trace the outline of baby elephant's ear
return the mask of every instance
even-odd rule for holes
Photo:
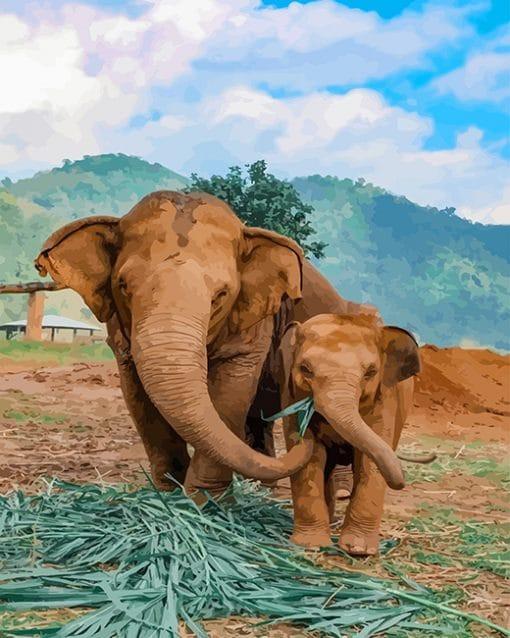
[[[398,327],[388,326],[383,328],[383,339],[384,361],[383,384],[387,386],[393,386],[399,382],[404,380],[419,373],[421,368],[419,352],[419,347],[413,335],[405,330]]]

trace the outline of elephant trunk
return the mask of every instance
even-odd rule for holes
[[[397,456],[399,459],[408,462],[420,464],[428,464],[432,462],[437,459],[437,454],[433,452],[429,453],[419,454],[413,455],[415,454],[398,453]]]
[[[377,466],[389,486],[394,489],[402,489],[405,485],[404,477],[399,460],[392,448],[369,427],[359,414],[359,383],[355,379],[348,381],[338,382],[329,386],[318,393],[314,393],[314,402],[317,410],[340,436],[361,452],[371,458]]]
[[[177,307],[167,300],[165,304],[153,304],[150,309],[144,304],[142,316],[132,324],[132,353],[139,376],[147,393],[162,415],[185,441],[214,461],[227,466],[246,477],[262,480],[276,480],[293,474],[306,464],[311,456],[313,445],[311,440],[305,440],[281,458],[268,457],[253,450],[230,430],[220,417],[212,403],[207,387],[207,361],[206,342],[209,319],[210,301],[205,290],[199,290],[199,298],[205,300],[197,303],[194,295],[194,308],[185,308],[186,303],[182,300],[190,297],[189,292],[181,291],[180,301]],[[152,288],[152,300],[156,297]]]

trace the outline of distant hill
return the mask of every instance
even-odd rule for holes
[[[33,267],[33,261],[46,237],[54,230],[68,221],[94,214],[124,215],[143,195],[158,189],[180,190],[188,183],[188,179],[159,164],[152,164],[136,157],[119,154],[106,154],[95,156],[85,156],[82,160],[74,161],[64,160],[63,166],[46,171],[36,173],[33,177],[13,182],[8,178],[2,180],[0,190],[0,280],[5,282],[34,280],[38,277]],[[47,312],[60,313],[78,319],[94,320],[90,312],[73,292],[48,295]],[[26,298],[21,295],[1,295],[0,300],[0,323],[7,320],[22,318],[25,314]]]
[[[404,197],[398,197],[361,180],[338,179],[333,177],[312,176],[293,180],[294,186],[315,209],[312,225],[318,230],[318,238],[328,243],[326,257],[318,265],[327,278],[348,298],[372,302],[379,308],[386,322],[411,329],[421,340],[443,345],[461,344],[489,346],[504,350],[510,349],[510,226],[487,226],[460,218],[450,209],[444,211],[415,204]]]
[[[317,239],[327,242],[326,257],[317,265],[346,298],[374,303],[381,309],[385,321],[413,330],[421,340],[443,345],[470,344],[510,350],[509,266],[510,226],[486,226],[461,219],[452,211],[420,206],[361,180],[338,179],[333,177],[311,176],[293,179],[293,183],[304,199],[315,207],[313,223],[318,232]],[[0,192],[0,281],[24,281],[36,279],[32,261],[47,235],[66,221],[94,214],[124,215],[143,195],[158,189],[181,190],[189,181],[164,166],[121,154],[86,157],[76,162],[65,160],[63,166],[16,182],[4,178]],[[90,310],[60,293],[48,298],[47,312],[61,312],[77,318],[90,319]],[[0,320],[23,317],[25,300],[18,296],[1,296],[0,301]]]
[[[85,156],[82,160],[74,161],[64,160],[63,166],[49,171],[40,172],[29,178],[13,183],[6,179],[1,183],[15,197],[60,217],[74,219],[89,215],[100,214],[123,215],[145,194],[157,189],[180,190],[188,183],[188,179],[159,164],[151,164],[139,158],[122,154],[106,154],[95,156]]]

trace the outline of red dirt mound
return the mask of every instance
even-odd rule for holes
[[[487,350],[452,348],[441,349],[431,345],[426,345],[420,349],[422,361],[422,372],[417,376],[415,402],[415,415],[427,413],[428,422],[433,414],[432,424],[445,424],[454,430],[459,427],[474,427],[475,431],[467,438],[480,438],[484,440],[492,440],[508,434],[510,411],[510,356],[500,354]]]

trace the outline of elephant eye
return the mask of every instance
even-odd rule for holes
[[[377,367],[374,365],[369,365],[364,374],[364,377],[367,379],[373,378],[377,373]]]
[[[302,363],[299,367],[300,372],[306,377],[313,377],[313,373],[312,371],[308,365],[304,363]]]
[[[126,295],[127,293],[127,285],[124,279],[122,278],[121,277],[118,281],[118,287],[122,294]]]
[[[224,287],[215,294],[213,298],[212,303],[213,305],[217,305],[223,298],[227,296],[228,292],[228,288]]]

